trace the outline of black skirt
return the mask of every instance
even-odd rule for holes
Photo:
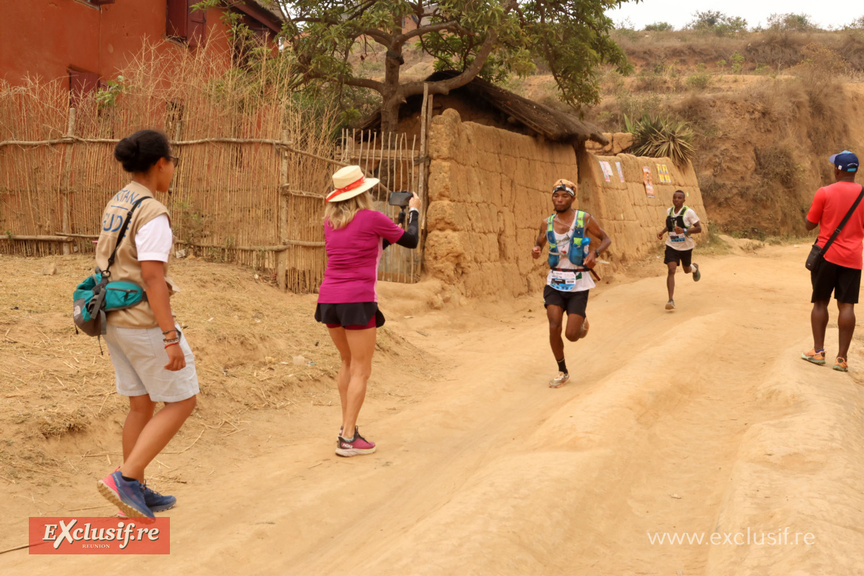
[[[326,324],[337,324],[341,326],[366,326],[375,317],[375,326],[380,328],[385,322],[385,317],[380,311],[376,302],[363,302],[361,303],[317,303],[315,314],[315,319],[319,322]]]

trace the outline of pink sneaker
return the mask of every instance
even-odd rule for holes
[[[349,457],[357,455],[373,454],[376,450],[376,444],[368,441],[360,435],[358,430],[355,427],[355,434],[353,439],[349,440],[339,436],[337,442],[336,454],[343,457]]]

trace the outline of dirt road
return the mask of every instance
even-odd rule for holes
[[[332,454],[339,403],[287,420],[262,415],[234,451],[214,451],[191,459],[198,473],[176,491],[180,503],[171,513],[171,556],[30,556],[20,551],[0,556],[2,574],[91,574],[95,573],[356,575],[695,574],[864,574],[864,502],[859,483],[864,474],[864,347],[858,334],[853,344],[848,375],[804,363],[797,356],[809,347],[809,282],[802,265],[808,246],[767,247],[759,252],[699,259],[704,277],[698,284],[679,274],[675,312],[668,312],[661,264],[656,276],[598,288],[589,299],[590,334],[584,341],[566,347],[572,383],[555,391],[545,385],[554,371],[543,308],[536,299],[493,305],[477,303],[392,321],[392,330],[427,352],[435,377],[400,377],[375,371],[370,385],[385,381],[389,396],[371,394],[362,415],[362,432],[380,445],[376,455],[342,460]],[[836,351],[836,323],[829,326],[828,352]],[[690,536],[704,543],[670,543],[669,538]]]

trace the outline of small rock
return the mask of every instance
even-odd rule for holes
[[[49,264],[43,268],[42,273],[44,275],[56,275],[57,273],[57,268],[56,264],[52,263]]]
[[[276,362],[275,358],[268,356],[266,357],[265,358],[265,363],[268,364],[273,364]]]
[[[296,365],[304,365],[308,362],[307,361],[304,356],[300,355],[293,357],[293,363]]]

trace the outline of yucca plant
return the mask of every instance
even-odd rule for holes
[[[695,151],[693,144],[694,134],[692,129],[686,122],[659,116],[643,115],[641,119],[633,121],[625,115],[625,122],[626,130],[634,135],[633,151],[635,155],[654,157],[669,157],[676,165],[683,166],[691,159]]]

